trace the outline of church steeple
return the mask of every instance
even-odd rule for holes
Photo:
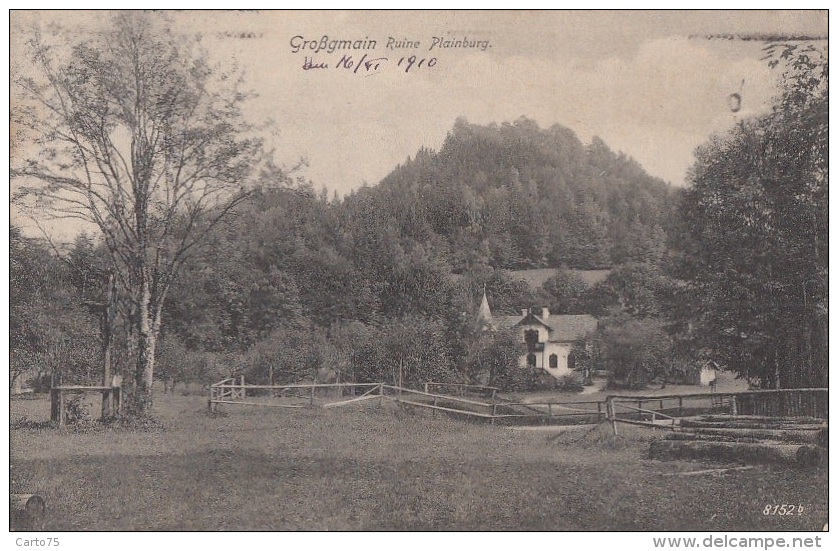
[[[486,293],[486,287],[484,283],[483,290],[483,294],[481,304],[477,316],[478,325],[480,325],[482,329],[496,329],[489,305]]]

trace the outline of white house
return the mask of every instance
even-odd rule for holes
[[[527,309],[523,309],[520,316],[492,316],[485,291],[478,315],[478,321],[484,328],[493,330],[504,329],[511,329],[519,333],[522,341],[527,345],[528,352],[520,357],[520,367],[528,367],[541,368],[551,375],[557,378],[570,374],[574,367],[573,357],[571,353],[573,343],[597,329],[597,319],[590,315],[551,315],[547,307],[542,308],[539,316]]]

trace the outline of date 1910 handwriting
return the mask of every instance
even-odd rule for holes
[[[376,74],[393,62],[388,57],[372,57],[365,54],[359,58],[355,58],[351,55],[343,55],[333,67],[335,69],[349,71],[355,74],[371,75]],[[394,64],[399,71],[407,73],[421,69],[434,68],[437,64],[437,57],[425,58],[419,58],[414,55],[402,57]],[[302,65],[302,69],[307,71],[311,70],[330,69],[329,63],[306,56]]]
[[[771,504],[765,506],[762,513],[765,516],[798,516],[803,514],[805,509],[802,504],[795,505],[793,504],[779,504],[769,505]]]

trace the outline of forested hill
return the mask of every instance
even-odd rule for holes
[[[514,122],[479,127],[458,118],[439,152],[422,149],[383,179],[380,185],[348,196],[349,209],[353,202],[373,203],[397,225],[402,237],[442,246],[454,272],[467,272],[479,265],[513,269],[564,265],[571,268],[596,269],[632,261],[656,261],[666,248],[666,232],[674,207],[674,192],[666,183],[647,174],[634,159],[614,152],[598,137],[588,145],[582,143],[570,129],[557,125],[545,130],[531,120],[522,118]]]
[[[335,322],[351,320],[372,327],[386,326],[394,320],[410,320],[411,327],[431,328],[450,342],[452,356],[461,356],[463,324],[471,320],[485,285],[494,312],[512,314],[524,307],[548,306],[556,313],[592,313],[600,310],[575,300],[586,288],[559,276],[547,290],[534,289],[503,269],[565,266],[574,269],[611,268],[637,260],[651,267],[665,251],[668,221],[676,196],[666,184],[647,175],[635,161],[612,152],[600,139],[584,146],[569,129],[558,126],[545,130],[523,118],[515,123],[481,127],[458,120],[438,153],[423,149],[376,185],[355,191],[342,201],[330,201],[325,191],[318,195],[310,184],[290,184],[283,174],[268,175],[250,199],[239,206],[236,213],[209,235],[198,254],[184,265],[167,296],[163,328],[169,346],[178,341],[191,350],[244,351],[282,330],[289,333],[277,341],[286,345],[299,335],[308,335],[306,327],[332,328]],[[83,236],[71,247],[75,273],[88,273],[91,262],[76,260],[104,255],[102,248]]]

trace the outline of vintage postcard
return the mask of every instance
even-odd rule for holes
[[[55,11],[13,10],[10,14],[10,526],[17,546],[66,546],[81,532],[515,532],[552,532],[565,544],[582,532],[615,544],[616,532],[639,547],[822,547],[828,527],[828,31],[827,11]]]

